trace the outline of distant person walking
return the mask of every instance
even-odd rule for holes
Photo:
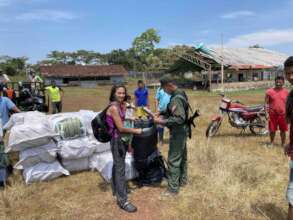
[[[285,88],[283,88],[284,84],[284,77],[282,76],[277,76],[275,79],[275,87],[273,88],[268,89],[266,92],[265,100],[266,104],[266,109],[268,113],[269,117],[269,125],[270,141],[270,145],[268,146],[273,146],[276,132],[279,128],[280,131],[281,143],[283,147],[284,147],[286,139],[286,133],[288,130],[288,128],[285,117],[285,111],[286,101],[288,94],[288,90]]]
[[[137,88],[134,92],[135,98],[135,105],[138,107],[145,107],[149,108],[149,94],[148,90],[145,86],[144,82],[142,80],[138,80],[137,84]]]
[[[157,90],[156,92],[155,99],[155,105],[156,113],[158,113],[166,111],[168,105],[170,101],[170,98],[171,96],[163,90],[164,89],[160,86]],[[158,125],[158,135],[159,143],[162,147],[163,144],[164,134],[164,126],[160,125]]]
[[[128,200],[127,191],[127,184],[125,176],[125,158],[128,147],[128,142],[124,142],[122,139],[122,134],[141,134],[143,129],[129,128],[125,127],[124,123],[125,119],[126,109],[125,105],[128,97],[126,87],[122,85],[114,85],[111,90],[109,101],[110,101],[110,106],[106,113],[106,122],[109,128],[109,133],[111,136],[111,140],[110,142],[113,159],[112,178],[112,189],[113,193],[116,197],[118,206],[127,212],[136,212],[137,208],[132,204]]]
[[[51,101],[52,110],[52,114],[54,114],[62,112],[62,98],[64,94],[64,91],[60,88],[56,86],[56,83],[53,79],[51,82],[51,86],[46,87],[46,91],[47,91]]]
[[[290,134],[289,143],[285,148],[285,154],[291,157],[290,168],[290,173],[287,191],[287,199],[289,204],[288,213],[288,220],[293,220],[293,90],[291,90],[288,96],[286,104],[286,119],[289,124],[290,122]],[[291,56],[285,61],[284,66],[286,77],[290,84],[293,85],[293,56]]]

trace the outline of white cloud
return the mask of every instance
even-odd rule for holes
[[[278,30],[274,29],[276,30],[266,30],[258,32],[243,35],[237,36],[228,40],[228,42],[224,45],[228,46],[237,47],[245,47],[253,45],[258,44],[262,46],[271,46],[284,44],[293,43],[293,29],[288,29]]]
[[[235,19],[241,17],[253,16],[256,14],[252,11],[244,10],[239,10],[241,11],[236,11],[228,13],[221,15],[221,18],[224,19]]]
[[[73,13],[64,11],[54,10],[34,10],[34,11],[23,13],[19,15],[16,16],[17,21],[18,20],[25,21],[34,21],[32,20],[39,21],[52,21],[56,22],[68,20],[72,20],[76,18],[76,17]]]

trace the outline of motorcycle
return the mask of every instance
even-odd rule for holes
[[[222,94],[220,94],[222,97],[219,108],[220,115],[214,115],[211,122],[210,122],[206,131],[206,137],[211,137],[216,135],[222,123],[225,113],[228,117],[229,125],[238,129],[242,129],[242,132],[248,128],[252,134],[259,135],[264,135],[268,133],[267,128],[267,118],[265,109],[265,105],[251,106],[247,106],[237,100],[232,100],[226,97]]]
[[[26,88],[24,88],[20,90],[19,96],[17,100],[17,104],[21,111],[33,111],[48,112],[48,105],[46,105],[44,96],[39,94],[34,94],[28,89]]]

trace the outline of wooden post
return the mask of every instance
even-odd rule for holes
[[[221,34],[221,88],[223,93],[224,91],[224,63],[223,59],[224,61],[223,52],[223,34]]]
[[[212,76],[211,65],[210,65],[208,70],[209,84],[209,92],[213,91],[212,90]]]

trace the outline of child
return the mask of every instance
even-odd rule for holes
[[[126,106],[125,104],[126,110],[125,114],[124,127],[129,128],[134,128],[134,122],[135,118],[134,115],[134,111],[135,107],[133,103],[131,103],[131,96],[127,96],[126,101]],[[133,149],[132,150],[131,144],[133,136],[134,135],[129,133],[127,134],[122,134],[122,140],[126,143],[128,144],[128,152],[131,153],[132,153]]]

